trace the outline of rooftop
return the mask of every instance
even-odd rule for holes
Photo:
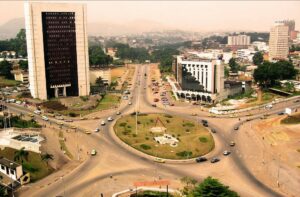
[[[0,164],[10,168],[12,169],[16,169],[19,165],[20,166],[19,164],[15,163],[15,162],[10,160],[3,157],[0,157]]]

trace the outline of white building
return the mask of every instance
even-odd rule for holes
[[[64,96],[85,96],[90,94],[89,73],[88,44],[86,25],[86,6],[82,4],[50,3],[25,2],[25,21],[27,45],[29,69],[30,94],[35,98],[46,100],[53,97]]]
[[[287,26],[282,22],[276,22],[275,26],[272,27],[270,32],[269,45],[269,60],[271,61],[281,59],[286,59],[288,55],[289,51],[288,38],[289,40],[289,27]]]
[[[252,49],[240,49],[236,51],[236,57],[240,59],[252,62],[252,59],[254,55],[257,52]]]
[[[250,45],[250,36],[244,35],[237,35],[235,36],[228,36],[228,40],[227,45],[230,46],[246,46]]]
[[[192,55],[182,55],[178,56],[174,65],[173,70],[175,74],[176,79],[181,88],[180,90],[177,90],[176,94],[183,97],[188,98],[193,98],[207,102],[214,102],[217,98],[217,93],[221,92],[224,87],[224,66],[222,65],[220,60],[200,58],[197,54]]]
[[[266,42],[255,41],[254,43],[253,41],[251,45],[256,48],[257,48],[258,51],[268,51],[269,49],[269,48]]]

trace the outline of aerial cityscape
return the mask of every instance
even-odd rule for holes
[[[300,1],[84,1],[0,1],[0,197],[110,197],[259,197],[297,197],[300,192],[300,19],[299,11]]]

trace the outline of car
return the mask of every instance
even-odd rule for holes
[[[87,118],[85,117],[81,117],[80,120],[87,120]]]
[[[132,104],[131,100],[128,104],[128,105],[132,105]]]
[[[208,124],[208,121],[204,119],[200,121],[203,123],[201,124]]]
[[[284,112],[278,112],[280,113],[276,113],[279,115],[284,115]]]
[[[14,99],[10,99],[9,102],[11,103],[15,103],[17,101]]]
[[[42,119],[46,121],[50,120],[49,119],[48,117],[44,116],[42,116]]]
[[[64,117],[61,116],[57,116],[56,119],[60,120],[64,120]]]
[[[157,102],[160,100],[157,98],[156,98],[152,101]]]
[[[116,114],[116,115],[120,115],[121,113],[119,110]]]
[[[215,163],[220,161],[220,159],[216,157],[215,157],[211,159],[211,163]]]
[[[88,130],[83,131],[86,133],[84,134],[91,134],[92,132]]]
[[[171,103],[170,106],[174,106],[174,103]]]
[[[208,127],[208,124],[207,123],[203,123],[203,124],[204,127]]]
[[[152,107],[157,107],[157,105],[156,104],[152,104]]]
[[[20,101],[16,101],[16,104],[21,105],[23,103]]]
[[[197,114],[196,113],[192,113],[192,116],[197,116]]]
[[[104,120],[101,121],[101,126],[104,126],[106,124]]]
[[[165,160],[160,158],[155,158],[154,161],[160,163],[165,163]]]
[[[113,121],[114,119],[112,117],[108,117],[107,120],[109,121]]]
[[[122,96],[123,100],[128,100],[128,96],[123,96],[123,98]]]
[[[100,131],[99,128],[97,128],[93,131],[98,132]]]
[[[233,141],[231,141],[229,145],[231,146],[235,146],[235,142]]]
[[[37,110],[35,110],[34,113],[40,115],[41,113],[41,111]]]
[[[239,128],[240,127],[236,126],[235,125],[234,130],[239,130]]]
[[[77,127],[73,126],[71,126],[71,129],[77,129]]]
[[[197,157],[195,161],[198,163],[207,161],[207,158],[205,157],[198,157],[198,159]]]
[[[92,149],[91,152],[91,156],[95,156],[97,153],[98,152],[94,149]]]
[[[294,103],[296,103],[300,102],[300,100],[295,100]]]
[[[65,120],[65,122],[72,122],[74,121],[70,119],[66,119],[68,120]]]
[[[29,116],[33,118],[34,116],[34,114],[29,114]]]
[[[274,106],[271,104],[267,105],[265,107],[266,109],[270,109]]]
[[[216,130],[217,129],[211,129],[212,134],[213,133],[217,133]]]
[[[231,152],[226,150],[223,152],[224,157],[225,156],[228,156]]]

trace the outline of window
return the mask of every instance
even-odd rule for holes
[[[10,174],[13,174],[14,176],[14,170],[10,170]]]
[[[1,165],[1,169],[4,170],[5,170],[5,166]]]

